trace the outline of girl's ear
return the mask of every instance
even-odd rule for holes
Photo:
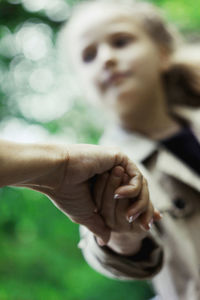
[[[160,69],[162,73],[164,73],[168,71],[170,69],[171,65],[171,54],[168,49],[167,49],[162,46],[159,47],[160,61]]]

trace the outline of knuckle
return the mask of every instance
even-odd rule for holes
[[[115,152],[114,157],[115,155],[115,160],[116,164],[120,164],[121,163],[126,164],[128,159],[127,155],[125,155],[119,147],[115,147]]]

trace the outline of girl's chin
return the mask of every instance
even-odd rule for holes
[[[126,99],[134,98],[138,93],[139,92],[139,88],[135,85],[137,84],[130,84],[130,82],[127,82],[125,83],[115,87],[113,87],[107,90],[104,95],[105,98],[115,98],[115,101],[120,102],[125,100]]]

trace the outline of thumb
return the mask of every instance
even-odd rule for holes
[[[110,234],[111,234],[110,230],[106,225],[102,217],[98,214],[94,214],[94,216],[92,222],[84,224],[84,226],[85,226],[97,237],[97,241],[100,246],[106,245],[108,242],[110,238]]]

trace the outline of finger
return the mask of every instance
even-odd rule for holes
[[[116,223],[116,230],[120,229],[122,231],[126,230],[129,231],[130,229],[130,224],[128,224],[126,219],[125,216],[128,208],[129,208],[131,199],[126,198],[122,198],[124,199],[119,199],[116,203],[116,209],[115,213]],[[122,185],[127,185],[129,182],[130,178],[125,172],[122,179]]]
[[[95,212],[97,212],[101,210],[102,202],[103,193],[106,186],[106,184],[109,174],[110,173],[106,172],[101,175],[98,175],[98,176],[94,185],[93,194],[93,199],[96,206],[96,208]]]
[[[129,231],[130,229],[130,225],[132,225],[128,223],[126,219],[126,213],[128,209],[130,206],[130,199],[126,198],[127,199],[119,199],[116,203],[115,220],[116,220],[115,229],[116,231],[120,230],[121,231]]]
[[[134,186],[136,187],[134,188],[141,187],[142,183],[142,178],[143,178],[142,174],[135,164],[128,158],[127,163],[125,170],[125,172],[131,179],[129,183],[130,184]]]
[[[132,204],[128,210],[127,215],[127,220],[130,222],[132,222],[138,218],[141,214],[141,213],[145,212],[148,208],[149,202],[149,193],[147,183],[147,182],[143,177],[143,182],[142,189],[139,196],[138,197],[137,201],[133,204]]]
[[[127,184],[127,182],[126,183],[126,184],[118,188],[115,192],[115,195],[116,193],[118,199],[125,198],[132,198],[136,197],[140,194],[142,186],[142,182],[143,178],[141,173],[139,172],[134,175],[134,177],[130,178]],[[127,177],[124,179],[127,181]],[[128,177],[128,174],[127,175]]]
[[[142,229],[146,231],[150,230],[153,224],[154,220],[154,210],[153,206],[151,202],[149,202],[148,208],[146,212],[142,214],[141,215],[139,218],[139,223]]]
[[[127,185],[129,182],[130,178],[125,172],[122,180],[122,184],[124,185]]]
[[[115,209],[117,200],[114,198],[114,194],[117,187],[121,184],[123,177],[124,173],[124,169],[120,166],[116,166],[118,167],[113,168],[107,180],[106,187],[103,194],[103,199],[102,203],[101,214],[106,221],[106,224],[112,229],[115,223]]]
[[[116,230],[120,229],[120,231],[124,231],[125,230],[129,231],[130,229],[130,224],[128,224],[126,219],[125,217],[127,210],[128,209],[130,205],[130,201],[132,201],[128,198],[122,198],[124,199],[119,199],[116,203],[116,210],[115,214],[116,222]],[[130,179],[131,178],[127,175],[129,174],[124,173],[122,180],[122,185],[126,185],[129,183]]]

